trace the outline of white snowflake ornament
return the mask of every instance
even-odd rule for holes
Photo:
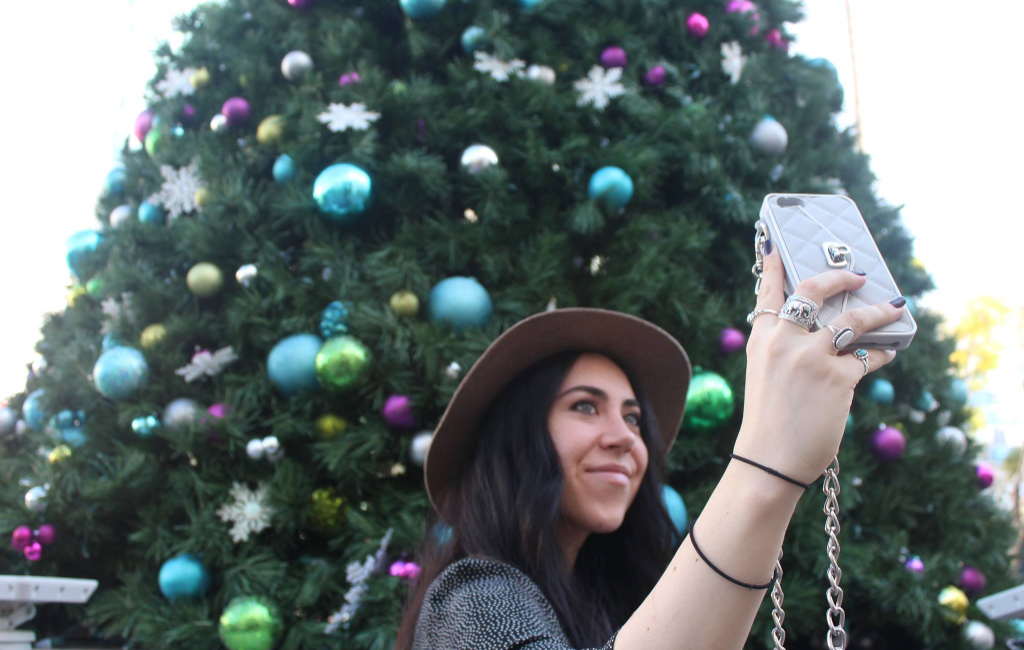
[[[168,219],[172,221],[187,212],[201,211],[195,200],[195,194],[203,185],[199,175],[198,166],[198,158],[194,158],[188,166],[174,170],[170,165],[161,165],[160,172],[164,179],[161,190],[146,200],[151,203],[163,205],[168,215]]]
[[[220,373],[225,366],[239,358],[231,346],[220,349],[213,353],[206,349],[197,351],[189,364],[176,370],[175,374],[180,375],[189,383],[204,376],[214,376]]]
[[[101,326],[101,333],[105,335],[112,333],[118,328],[122,320],[132,322],[136,316],[132,302],[133,295],[129,292],[122,292],[120,302],[113,296],[109,296],[101,302],[101,309],[106,317]]]
[[[747,56],[743,55],[741,46],[738,41],[733,41],[729,43],[721,43],[722,63],[721,64],[723,72],[730,76],[730,80],[731,84],[737,84],[742,74],[743,69],[747,62]]]
[[[180,70],[172,67],[168,69],[164,79],[156,83],[156,89],[166,98],[172,98],[178,96],[188,96],[194,94],[195,89],[191,84],[190,79],[192,75],[198,70],[190,67]]]
[[[230,532],[234,543],[248,540],[250,533],[258,533],[270,526],[270,518],[274,511],[266,502],[266,487],[261,484],[254,492],[241,483],[234,482],[230,494],[233,502],[222,505],[216,513],[221,520],[226,522],[230,521],[235,522]]]
[[[382,539],[378,551],[373,555],[367,555],[363,563],[355,562],[349,563],[346,568],[346,578],[352,586],[345,594],[345,605],[328,617],[328,624],[323,631],[327,634],[334,634],[340,626],[347,629],[363,598],[368,589],[367,580],[382,567],[393,530],[389,527]]]
[[[329,104],[326,111],[317,115],[317,119],[327,125],[328,129],[334,132],[340,132],[351,128],[355,130],[367,130],[371,124],[380,117],[379,113],[366,110],[366,104],[357,102],[350,105],[335,103]]]
[[[488,74],[497,81],[502,82],[506,81],[513,76],[523,78],[526,65],[525,61],[518,59],[506,62],[499,59],[485,52],[478,51],[474,53],[475,60],[474,69],[480,72]]]
[[[606,69],[596,64],[589,71],[587,77],[574,82],[574,86],[579,93],[577,100],[577,106],[593,105],[597,109],[603,111],[609,104],[612,98],[625,94],[625,87],[621,84],[622,68],[616,68]]]

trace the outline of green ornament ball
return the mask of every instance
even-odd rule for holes
[[[145,135],[144,146],[146,151],[150,157],[156,157],[163,153],[166,148],[168,138],[163,128],[151,128],[149,132]]]
[[[280,639],[284,626],[283,619],[277,607],[268,601],[255,597],[239,597],[232,600],[221,616],[219,623],[219,636],[224,645],[231,650],[272,650]]]
[[[352,336],[342,335],[330,339],[325,342],[318,353],[315,360],[316,375],[321,384],[330,388],[343,391],[358,387],[367,379],[372,365],[373,357],[371,350],[360,341]]]
[[[694,375],[688,390],[684,419],[684,427],[700,430],[713,430],[731,419],[735,406],[733,392],[726,380],[715,372],[705,371]]]

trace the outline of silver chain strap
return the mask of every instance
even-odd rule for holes
[[[826,574],[830,585],[826,591],[826,596],[829,606],[826,612],[826,620],[829,628],[826,634],[826,647],[830,650],[846,650],[847,636],[844,628],[846,611],[842,608],[843,590],[839,585],[842,574],[838,561],[840,550],[838,536],[840,532],[838,496],[840,492],[839,474],[839,463],[837,455],[826,472],[822,487],[825,498],[823,511],[826,516],[825,528],[828,538],[826,549],[830,564]],[[783,625],[785,614],[783,607],[784,594],[780,584],[784,573],[781,564],[783,553],[781,549],[775,568],[777,575],[771,593],[773,607],[772,616],[774,624],[772,635],[775,650],[785,650],[784,646],[786,635]],[[764,243],[768,236],[766,229],[762,226],[755,237],[754,245],[756,261],[751,270],[757,281],[755,285],[755,295],[759,292],[763,273]]]

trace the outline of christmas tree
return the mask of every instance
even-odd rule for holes
[[[920,327],[911,348],[860,385],[840,455],[841,588],[851,648],[973,648],[1012,634],[1009,624],[985,620],[974,599],[1017,584],[1009,569],[1014,527],[983,488],[992,480],[962,429],[969,416],[966,391],[949,361],[956,342],[938,335],[939,318],[913,301],[934,287],[893,207],[875,197],[867,158],[833,119],[844,97],[831,64],[790,54],[784,24],[801,20],[800,5],[793,1],[533,0],[231,0],[202,6],[177,21],[186,38],[179,52],[163,45],[134,133],[144,147],[124,146],[123,165],[110,172],[97,204],[98,227],[69,237],[68,263],[74,277],[65,311],[47,316],[27,386],[0,411],[0,531],[11,538],[2,573],[93,578],[100,588],[85,606],[45,606],[32,626],[41,636],[59,634],[77,623],[101,636],[149,649],[391,648],[425,541],[443,537],[423,488],[422,465],[432,430],[465,372],[493,339],[516,321],[546,309],[586,306],[624,311],[654,322],[681,341],[698,370],[687,409],[719,405],[712,420],[686,423],[668,459],[669,484],[682,500],[667,502],[682,533],[720,479],[740,423],[747,313],[753,307],[753,223],[766,192],[845,193],[857,203]],[[816,488],[801,500],[787,535],[783,557],[787,648],[823,648],[827,589],[823,497]],[[747,647],[771,647],[771,600],[766,598]]]

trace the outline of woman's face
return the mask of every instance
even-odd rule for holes
[[[586,353],[578,359],[567,375],[557,395],[548,417],[548,427],[559,456],[565,479],[565,488],[561,502],[564,525],[561,533],[574,563],[576,553],[589,533],[610,533],[620,526],[637,493],[648,464],[648,453],[640,432],[640,409],[627,376],[613,361],[599,354]],[[594,470],[605,465],[619,465],[625,473]]]

